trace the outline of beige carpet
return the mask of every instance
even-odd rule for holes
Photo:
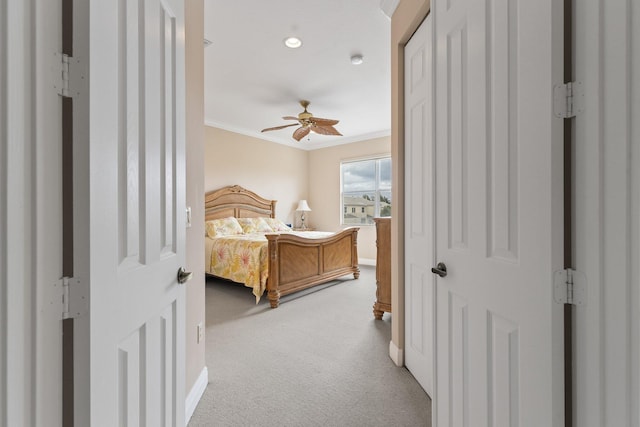
[[[387,354],[390,338],[391,315],[386,313],[382,321],[375,321],[371,312],[375,296],[375,268],[364,266],[359,280],[353,280],[351,276],[314,290],[283,297],[279,308],[270,310],[266,295],[257,306],[250,289],[222,281],[208,279],[206,291],[206,361],[209,373],[209,384],[190,422],[189,427],[209,426],[429,426],[431,414],[431,400],[407,370],[395,366]]]

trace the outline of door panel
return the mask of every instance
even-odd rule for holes
[[[161,113],[160,117],[161,145],[161,167],[159,180],[161,185],[160,193],[161,201],[160,207],[161,219],[160,224],[161,228],[160,232],[161,252],[165,255],[176,252],[176,224],[175,220],[176,192],[174,177],[174,171],[176,159],[176,109],[175,102],[176,95],[175,91],[176,65],[175,49],[176,43],[176,18],[163,8],[161,12],[161,23],[160,28],[162,32],[160,43],[161,68],[160,73],[160,99]]]
[[[517,76],[518,54],[516,41],[518,36],[517,19],[518,1],[501,0],[492,3],[487,20],[490,22],[489,35],[492,48],[486,57],[491,71],[490,76],[491,80],[490,85],[491,91],[488,95],[489,116],[487,145],[488,209],[488,256],[517,262],[518,258],[518,179],[519,175],[518,162],[518,97]]]
[[[92,425],[185,425],[184,401],[184,288],[177,283],[177,271],[184,263],[185,250],[184,81],[183,0],[92,1],[90,12],[90,51],[101,53],[91,55],[90,70],[90,248],[91,271],[90,276],[90,419]]]
[[[518,425],[519,389],[519,349],[518,328],[516,324],[493,313],[489,313],[488,322],[488,359],[490,363],[488,370],[488,376],[487,395],[489,403],[489,418],[495,420],[497,425]]]
[[[433,147],[432,92],[433,83],[432,40],[432,30],[431,15],[427,17],[405,47],[405,181],[406,185],[405,222],[405,364],[428,394],[433,395],[433,372],[434,280],[430,270],[433,259]]]
[[[436,258],[447,265],[448,276],[436,279],[437,308],[435,420],[437,425],[560,425],[563,421],[562,305],[553,301],[553,272],[562,268],[562,121],[554,117],[551,109],[553,86],[561,82],[561,20],[562,12],[559,1],[530,2],[499,0],[437,0],[432,4],[435,17],[436,119]]]
[[[447,157],[446,163],[448,171],[448,198],[447,202],[448,212],[448,247],[463,250],[468,246],[468,161],[467,132],[466,132],[468,116],[466,99],[467,95],[467,34],[466,27],[467,23],[463,21],[446,34],[447,52],[446,80],[447,90],[446,97],[443,101],[448,111],[447,136]]]
[[[457,426],[468,425],[469,421],[469,361],[468,357],[469,343],[469,312],[468,301],[463,297],[450,292],[447,296],[447,308],[437,306],[438,314],[442,311],[447,313],[448,340],[445,344],[450,358],[445,362],[450,383],[450,404],[452,425]],[[445,400],[439,394],[441,390],[437,390],[436,399]],[[444,368],[439,365],[438,369]]]
[[[142,61],[139,57],[141,50],[142,36],[138,27],[140,8],[139,1],[123,3],[125,9],[120,11],[121,16],[119,20],[118,63],[120,77],[117,81],[118,85],[118,94],[119,126],[117,139],[118,145],[118,187],[119,191],[118,210],[119,227],[118,231],[120,268],[124,269],[144,264],[145,256],[144,252],[145,231],[142,227],[141,210],[144,205],[144,188],[140,185],[144,180],[142,164],[144,143],[142,139],[144,123],[141,119],[143,115],[141,95],[139,88],[142,83]]]

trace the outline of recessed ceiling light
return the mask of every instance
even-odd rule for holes
[[[299,38],[295,37],[289,37],[284,40],[285,47],[286,46],[293,49],[298,48],[302,46],[302,42]]]
[[[358,55],[352,55],[350,59],[352,64],[355,65],[359,65],[363,63],[364,59],[362,55],[356,54]]]

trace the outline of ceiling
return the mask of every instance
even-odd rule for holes
[[[205,39],[212,42],[205,50],[205,124],[251,136],[308,150],[390,135],[390,20],[383,10],[386,1],[372,0],[205,0]],[[283,120],[281,116],[296,116],[302,109],[298,102],[303,99],[311,101],[308,110],[317,117],[341,120],[335,127],[344,136],[325,136],[312,133],[297,143],[291,136],[297,126],[261,134],[260,129],[294,123]],[[284,38],[296,35],[304,44],[296,50],[285,47]],[[356,54],[362,55],[365,61],[360,65],[351,65],[350,57]]]

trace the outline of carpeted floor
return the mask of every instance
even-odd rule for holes
[[[361,266],[362,273],[359,280],[353,280],[352,276],[312,290],[283,297],[279,308],[270,310],[266,295],[257,306],[250,289],[223,281],[207,279],[206,298],[206,362],[209,373],[209,384],[188,426],[242,427],[247,426],[359,426],[429,426],[431,416],[431,400],[406,369],[396,367],[388,355],[392,315],[385,313],[382,321],[373,319],[372,306],[375,299],[375,267]]]

